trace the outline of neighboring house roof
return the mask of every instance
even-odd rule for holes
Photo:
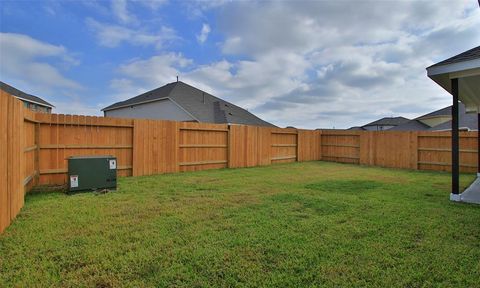
[[[469,118],[466,119],[462,121],[459,120],[459,129],[475,130],[479,129],[477,127],[477,120],[475,116],[475,119]],[[448,121],[433,127],[432,127],[426,130],[428,131],[446,131],[451,130],[452,124],[451,120]],[[474,115],[472,114],[466,114],[469,115]]]
[[[363,127],[359,126],[354,126],[347,129],[348,130],[365,130]]]
[[[426,130],[430,128],[429,126],[419,121],[414,119],[402,124],[395,127],[393,127],[390,129],[388,130],[397,131],[419,131]]]
[[[463,62],[473,60],[480,58],[480,46],[473,48],[457,55],[437,63],[428,67],[428,68],[440,66],[450,64]]]
[[[460,129],[477,130],[478,130],[478,118],[477,113],[465,113],[465,108],[463,108],[463,113],[459,108],[459,125],[458,125]],[[430,131],[436,131],[451,130],[452,125],[452,121],[450,120],[448,121],[428,129]]]
[[[362,127],[369,126],[396,126],[404,123],[409,121],[411,120],[401,116],[399,117],[385,117],[367,124],[362,126]]]
[[[451,120],[445,122],[435,126],[431,127],[418,120],[425,119],[435,117],[447,116],[451,116],[451,110],[452,106],[449,106],[418,117],[403,124],[389,129],[395,131],[434,131],[451,130]],[[478,130],[477,119],[477,113],[466,113],[465,105],[463,103],[459,103],[459,127],[465,129],[474,130]]]
[[[190,114],[197,120],[201,122],[218,123],[231,123],[248,125],[267,126],[275,126],[263,120],[248,111],[229,102],[221,99],[185,83],[178,81],[163,86],[124,101],[118,102],[101,110],[107,111],[139,104],[157,101],[161,99],[169,99],[178,105]]]
[[[434,111],[418,117],[414,119],[421,119],[433,117],[446,116],[451,116],[451,110],[452,106],[447,106],[449,107],[442,108],[438,110]],[[459,113],[464,113],[465,113],[465,107],[460,102],[459,105]],[[463,108],[463,112],[462,112],[462,108]],[[460,107],[461,105],[462,107]]]
[[[41,98],[24,92],[13,87],[1,81],[0,82],[0,89],[16,97],[26,101],[45,106],[52,108],[54,108],[54,106]]]

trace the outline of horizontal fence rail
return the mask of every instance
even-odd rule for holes
[[[137,176],[211,169],[261,166],[282,163],[320,160],[374,166],[422,170],[451,171],[451,132],[352,131],[340,130],[311,130],[218,124],[96,117],[89,116],[35,113],[23,107],[22,102],[1,90],[0,101],[0,156],[7,161],[0,162],[0,233],[8,226],[23,206],[24,194],[37,185],[63,185],[67,183],[68,161],[69,156],[96,155],[112,155],[118,158],[118,176]],[[462,172],[477,172],[477,132],[460,132],[460,168]]]

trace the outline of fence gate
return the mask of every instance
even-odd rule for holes
[[[179,131],[179,149],[178,155],[179,163],[178,163],[180,171],[192,171],[209,169],[228,168],[228,147],[229,131],[227,125],[222,125],[202,124],[185,122],[180,124]]]
[[[297,161],[298,149],[298,133],[296,130],[288,131],[283,131],[275,129],[271,132],[271,163],[284,163],[293,162]]]

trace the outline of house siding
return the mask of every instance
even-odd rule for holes
[[[370,125],[361,127],[368,131],[382,131],[387,130],[396,126],[388,125]]]
[[[129,118],[146,119],[171,120],[174,121],[195,121],[195,119],[185,111],[178,106],[169,99],[164,99],[158,101],[124,107],[113,110],[104,111],[105,117]]]
[[[423,119],[421,118],[417,120],[431,127],[433,127],[441,124],[451,120],[451,116],[440,116],[436,117],[432,117]]]
[[[23,103],[25,108],[27,108],[35,112],[45,113],[49,113],[49,115],[52,111],[52,108],[34,103],[20,99]]]

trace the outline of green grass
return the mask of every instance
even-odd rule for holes
[[[307,286],[346,287],[480,287],[480,206],[449,202],[450,174],[375,168],[320,162],[307,162],[255,168],[207,171],[120,179],[119,191],[97,196],[91,193],[68,196],[58,193],[31,194],[27,197],[25,206],[13,224],[0,238],[0,287],[233,287],[303,287]],[[462,175],[461,182],[464,187],[473,179],[473,175]]]

